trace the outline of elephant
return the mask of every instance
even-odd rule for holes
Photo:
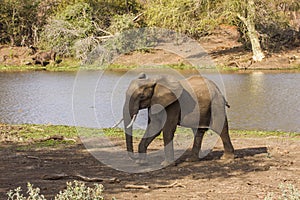
[[[56,52],[52,50],[51,50],[47,52],[42,52],[36,53],[34,57],[31,59],[35,61],[34,64],[41,64],[42,66],[46,66],[48,64],[53,61],[54,62],[56,62]]]
[[[223,159],[234,159],[234,149],[229,136],[228,123],[226,112],[226,106],[230,107],[216,84],[212,81],[200,75],[196,75],[180,80],[168,75],[156,76],[148,78],[145,73],[141,73],[137,79],[132,80],[126,92],[125,102],[123,108],[123,116],[127,151],[130,158],[137,161],[136,163],[142,165],[147,164],[146,152],[149,145],[162,131],[163,136],[165,160],[160,165],[167,166],[175,162],[174,157],[173,137],[178,125],[192,129],[194,134],[194,141],[190,156],[186,161],[195,161],[199,160],[199,154],[204,133],[209,129],[214,131],[219,134],[223,143],[224,149]],[[148,121],[145,133],[138,146],[138,157],[133,153],[133,139],[132,134],[133,124],[136,119],[138,112],[142,109],[148,109]]]

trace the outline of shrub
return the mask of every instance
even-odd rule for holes
[[[104,200],[103,196],[102,195],[103,189],[104,191],[103,185],[99,184],[94,184],[94,187],[92,188],[86,186],[85,183],[77,181],[72,181],[74,182],[67,182],[67,187],[64,191],[60,191],[55,197],[55,200],[71,200],[69,199],[76,200]],[[33,188],[32,184],[28,183],[27,186],[27,191],[28,197],[24,197],[21,187],[19,187],[13,190],[11,190],[7,193],[8,195],[8,200],[46,200],[45,196],[40,194],[40,189],[38,188]]]
[[[92,8],[86,3],[79,2],[72,5],[67,6],[64,11],[51,18],[45,26],[44,30],[41,34],[41,41],[40,45],[42,48],[55,49],[60,55],[69,56],[74,56],[75,54],[74,48],[73,48],[76,41],[87,37],[93,33],[96,29],[93,23],[92,18]]]

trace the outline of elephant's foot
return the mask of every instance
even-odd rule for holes
[[[175,165],[175,162],[174,161],[164,160],[161,164],[162,167],[166,167],[170,165]]]
[[[192,156],[186,159],[185,161],[190,162],[196,162],[200,160],[200,158],[196,155],[194,156]]]
[[[195,149],[197,150],[193,149],[190,153],[188,158],[185,159],[185,161],[190,162],[196,162],[200,160],[199,155],[199,150]]]
[[[234,153],[227,153],[225,152],[221,158],[223,160],[233,160],[235,158]]]

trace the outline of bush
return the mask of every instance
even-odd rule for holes
[[[104,191],[103,185],[99,184],[94,184],[94,187],[92,188],[86,186],[85,183],[77,181],[72,181],[74,182],[67,182],[67,188],[63,191],[61,191],[55,196],[55,200],[71,200],[69,199],[76,200],[104,200],[103,196],[102,195],[103,189]],[[45,196],[40,194],[40,189],[38,188],[33,188],[32,184],[28,183],[27,186],[27,191],[28,197],[23,196],[21,187],[19,187],[13,190],[11,190],[7,193],[8,195],[8,200],[46,200]]]
[[[74,181],[72,184],[72,182],[68,182],[67,185],[67,189],[66,189],[58,194],[56,195],[55,200],[70,200],[68,199],[77,200],[104,200],[103,196],[102,195],[103,189],[104,191],[103,185],[99,184],[94,184],[94,188],[87,187],[83,182]]]
[[[79,2],[75,4],[67,6],[63,12],[59,13],[55,16],[49,20],[43,31],[41,35],[41,40],[40,47],[47,49],[55,49],[60,55],[67,56],[74,56],[75,54],[74,45],[77,40],[83,39],[87,37],[92,34],[96,28],[93,23],[92,18],[92,8],[86,3]]]
[[[182,33],[188,34],[196,38],[209,34],[210,31],[216,27],[219,22],[216,16],[218,10],[217,5],[218,1],[207,1],[185,0],[154,0],[148,2],[145,6],[145,20],[148,26],[155,26],[172,30]]]
[[[49,20],[42,33],[40,47],[44,49],[54,49],[59,55],[67,57],[75,57],[81,60],[86,60],[90,52],[94,49],[108,37],[112,36],[117,33],[135,27],[139,24],[133,22],[134,15],[129,13],[127,14],[123,14],[107,13],[107,9],[114,9],[109,5],[104,5],[101,11],[99,7],[105,2],[99,1],[97,5],[96,2],[80,1],[81,2],[76,2],[70,5],[66,5],[63,10],[62,8],[58,9],[57,14]]]

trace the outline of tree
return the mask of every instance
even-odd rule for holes
[[[26,45],[32,42],[33,38],[33,28],[37,21],[37,11],[38,3],[37,1],[19,0],[1,0],[0,15],[0,25],[1,29],[0,34],[1,37],[0,42],[3,43],[10,43],[11,46],[21,46]]]
[[[247,33],[250,40],[252,46],[253,58],[254,61],[262,61],[262,60],[265,56],[262,50],[259,39],[258,34],[255,27],[255,21],[254,23],[256,13],[255,9],[255,5],[253,0],[248,0],[245,11],[241,13],[245,14],[244,15],[243,17],[239,12],[237,15],[240,20],[244,23],[247,28],[248,32]]]
[[[227,15],[227,19],[233,18],[237,18],[238,19],[243,23],[246,28],[246,33],[249,38],[252,47],[253,57],[252,57],[254,61],[262,61],[265,56],[262,50],[259,38],[258,30],[257,32],[256,27],[256,9],[254,0],[228,0],[223,2],[225,10],[225,12],[221,14],[223,15]]]

